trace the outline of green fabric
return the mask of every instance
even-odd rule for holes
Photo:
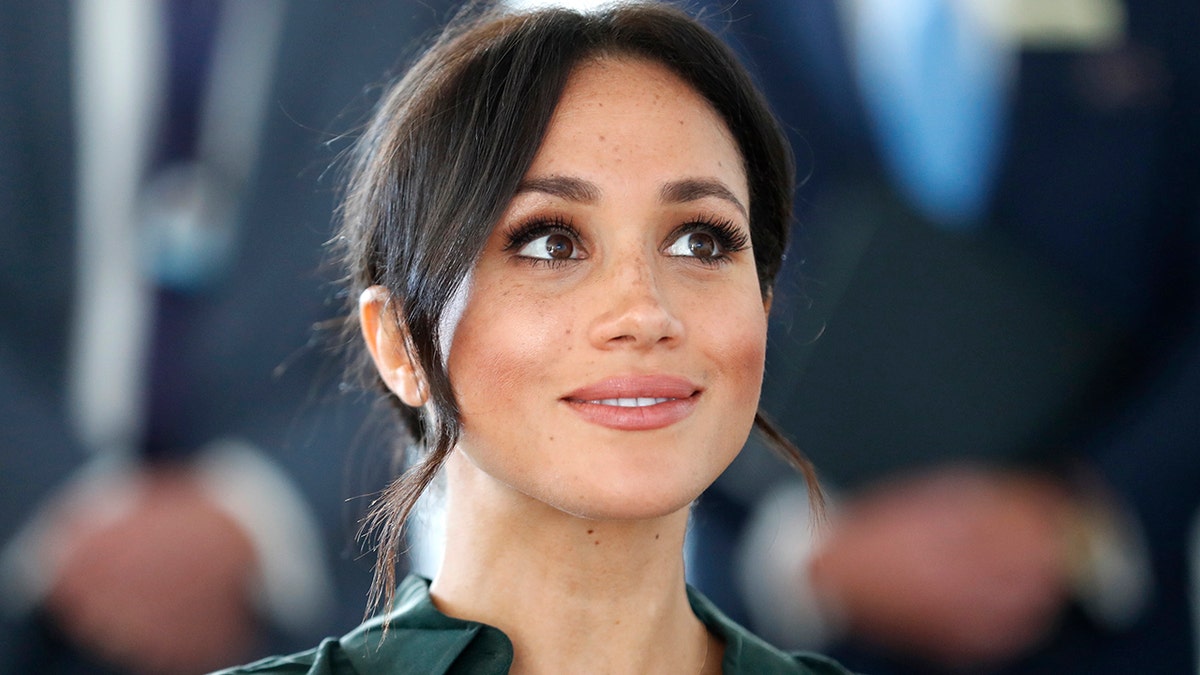
[[[254,673],[328,675],[502,675],[508,672],[514,657],[511,642],[500,630],[483,624],[448,617],[437,610],[429,595],[429,580],[416,576],[408,576],[399,587],[386,639],[381,640],[384,620],[381,616],[368,621],[340,639],[326,639],[316,648],[289,656],[268,658],[242,667],[221,671],[221,675],[249,674]],[[848,672],[828,659],[812,654],[787,654],[769,645],[730,620],[697,591],[688,588],[689,600],[697,617],[726,644],[722,671],[727,674],[766,675],[843,675]]]

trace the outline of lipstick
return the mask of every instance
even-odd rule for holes
[[[579,388],[560,399],[588,422],[616,430],[637,431],[664,428],[685,419],[695,408],[702,393],[699,387],[686,378],[669,375],[640,375],[608,378]]]

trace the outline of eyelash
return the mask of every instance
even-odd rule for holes
[[[706,233],[714,238],[720,250],[719,254],[710,258],[693,257],[696,261],[709,266],[717,266],[729,262],[731,254],[747,249],[750,244],[750,239],[747,233],[735,225],[731,220],[711,215],[703,215],[674,229],[667,238],[668,242],[673,243],[682,237],[692,233]]]
[[[672,230],[666,239],[667,247],[690,233],[706,233],[714,238],[720,250],[719,254],[710,258],[695,257],[696,262],[713,267],[729,262],[730,254],[744,250],[750,246],[749,235],[730,220],[707,214],[684,223]],[[569,220],[560,216],[547,218],[536,217],[513,228],[508,234],[503,250],[509,253],[517,251],[538,238],[554,234],[561,234],[571,238],[578,246],[582,239],[581,233]],[[556,268],[577,259],[533,258],[521,256],[521,259],[529,264]]]
[[[519,251],[526,245],[538,238],[554,234],[561,234],[571,238],[577,245],[582,239],[582,235],[569,220],[559,216],[548,218],[538,217],[525,222],[515,227],[507,234],[507,241],[503,250],[508,253]],[[522,261],[532,265],[542,265],[552,268],[560,267],[577,259],[536,258],[519,256]]]

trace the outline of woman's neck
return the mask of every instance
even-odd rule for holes
[[[492,625],[505,632],[514,643],[514,673],[682,673],[719,671],[720,649],[692,611],[687,598],[682,559],[683,539],[688,516],[686,508],[659,518],[633,521],[595,521],[572,516],[500,485],[456,452],[448,462],[447,547],[444,562],[430,590],[436,605],[447,614]]]

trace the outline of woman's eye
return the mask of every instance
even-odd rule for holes
[[[706,259],[713,259],[724,255],[725,251],[714,235],[701,231],[696,231],[683,234],[666,249],[666,254],[672,256],[685,256]]]
[[[559,260],[576,259],[580,257],[574,241],[570,236],[562,233],[551,233],[531,240],[525,244],[517,251],[517,255],[529,258],[552,260]]]

